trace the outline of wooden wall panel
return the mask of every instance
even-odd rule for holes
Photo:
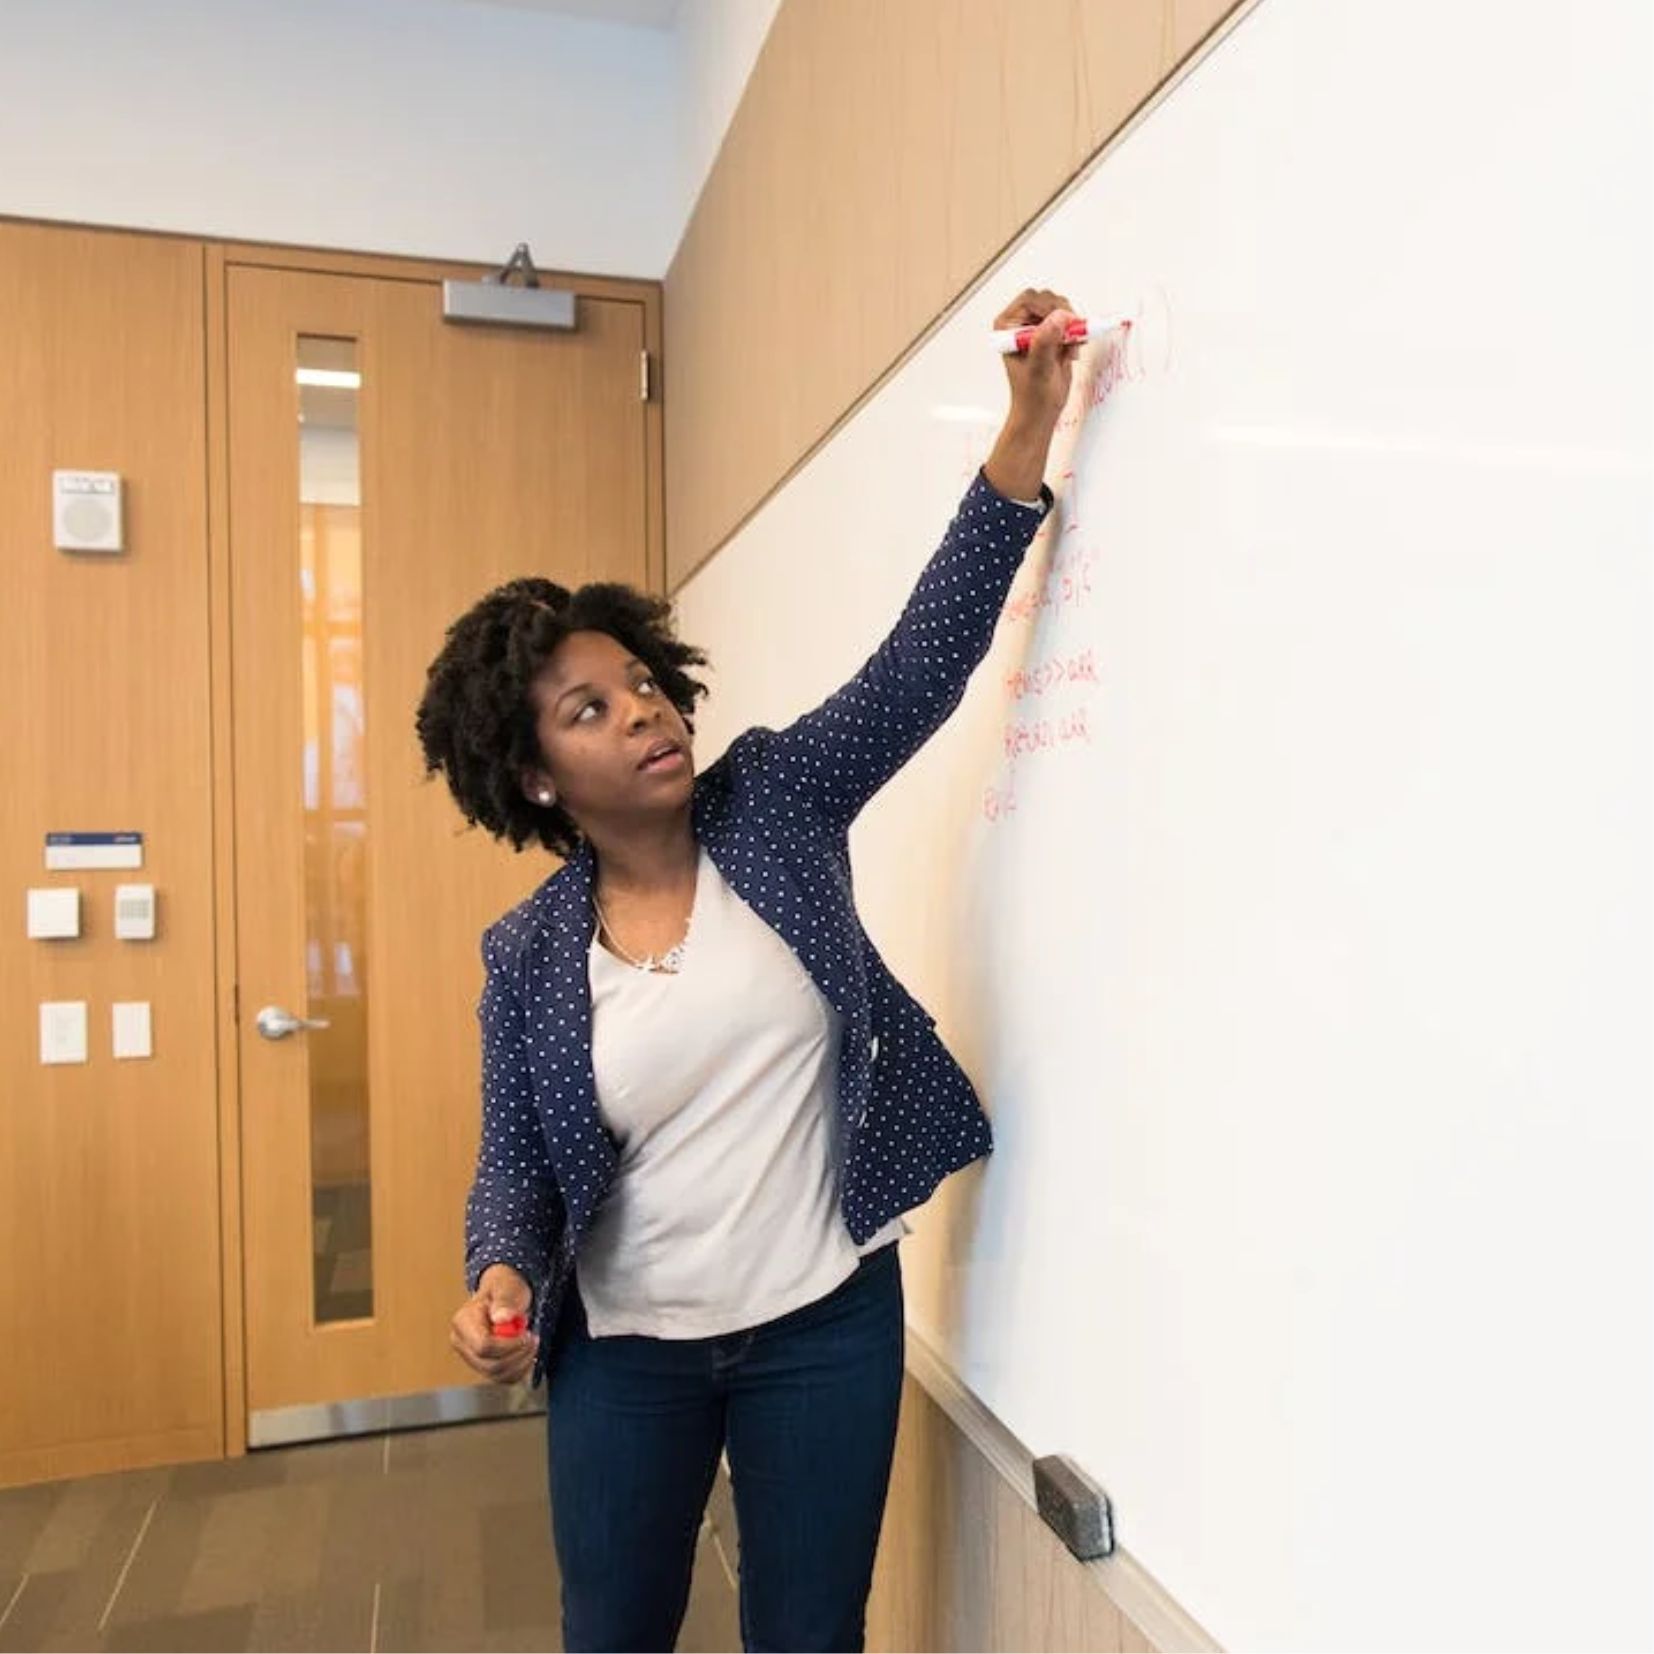
[[[5,691],[0,727],[8,774],[0,801],[0,848],[7,877],[0,940],[5,1005],[0,1020],[0,1425],[0,1484],[219,1454],[223,1446],[217,1125],[216,1121],[202,244],[193,241],[0,223],[0,532],[6,552]],[[72,556],[53,550],[50,487],[53,468],[115,470],[125,476],[127,553],[114,557]],[[45,872],[42,835],[56,829],[142,830],[146,840],[142,871]],[[56,998],[88,1002],[89,1060],[83,1067],[39,1065],[37,1004]],[[73,942],[25,940],[24,890],[39,884],[80,886],[84,934]],[[113,887],[137,879],[158,887],[158,939],[135,944],[113,938]],[[154,1057],[117,1063],[111,1055],[111,1002],[131,999],[152,1003]]]
[[[1078,1562],[912,1376],[906,1380],[895,1465],[868,1610],[866,1647],[871,1651],[934,1650],[1151,1651],[1158,1646],[1121,1610],[1097,1581],[1097,1569]]]
[[[1110,1563],[1079,1563],[911,1373],[905,1381],[894,1468],[867,1612],[865,1647],[873,1654],[924,1650],[1105,1651],[1109,1654],[1152,1654],[1181,1647],[1210,1648],[1206,1639],[1152,1638],[1112,1597],[1105,1582]],[[738,1566],[739,1535],[730,1480],[720,1467],[706,1516],[727,1559]]]
[[[784,0],[665,282],[668,588],[677,588],[857,403],[1227,13],[1235,0],[818,0]],[[1051,272],[1054,287],[1074,273]]]

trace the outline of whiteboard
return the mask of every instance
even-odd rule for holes
[[[1651,335],[1650,19],[1644,4],[1589,3],[1559,30],[1552,9],[1341,0],[1260,0],[1129,129],[679,592],[681,633],[711,650],[714,692],[700,719],[703,763],[749,723],[781,724],[842,682],[891,624],[1006,408],[1002,367],[983,345],[992,315],[1025,284],[1140,317],[1125,355],[1089,346],[1048,474],[1060,493],[960,711],[865,813],[852,838],[859,904],[872,936],[976,1081],[996,1124],[995,1156],[944,1185],[904,1244],[910,1323],[1032,1452],[1070,1454],[1112,1497],[1121,1545],[1223,1644],[1241,1649],[1636,1648],[1654,1640],[1650,1055]]]

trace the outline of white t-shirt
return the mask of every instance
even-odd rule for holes
[[[861,1255],[898,1239],[908,1228],[898,1216],[858,1248],[840,1216],[836,1082],[840,1020],[786,942],[731,889],[702,848],[683,963],[677,973],[645,972],[616,957],[594,937],[590,949],[594,1074],[601,1118],[620,1143],[615,1178],[576,1260],[578,1285],[592,1336],[711,1337],[752,1327],[824,1297],[853,1273]]]

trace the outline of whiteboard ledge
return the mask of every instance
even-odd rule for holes
[[[909,1323],[906,1327],[906,1370],[1031,1509],[1036,1509],[1031,1453],[962,1382],[924,1336]],[[1127,1551],[1118,1547],[1112,1555],[1089,1562],[1069,1560],[1092,1577],[1092,1581],[1160,1650],[1221,1651],[1222,1645],[1213,1640]],[[1061,1451],[1061,1444],[1053,1444],[1049,1451]]]

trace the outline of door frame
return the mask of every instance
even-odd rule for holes
[[[239,938],[237,928],[230,554],[227,286],[231,268],[249,266],[322,274],[357,275],[434,285],[444,279],[475,280],[494,272],[494,265],[295,248],[250,242],[206,241],[205,267],[209,638],[211,697],[210,713],[214,863],[214,966],[219,1146],[225,1458],[247,1452],[248,1409],[243,1280],[241,1092],[241,1042],[244,1036],[236,977]],[[663,292],[660,281],[623,279],[541,270],[541,280],[583,296],[641,303],[650,373],[645,407],[646,583],[655,593],[665,594],[663,409],[661,391]]]

